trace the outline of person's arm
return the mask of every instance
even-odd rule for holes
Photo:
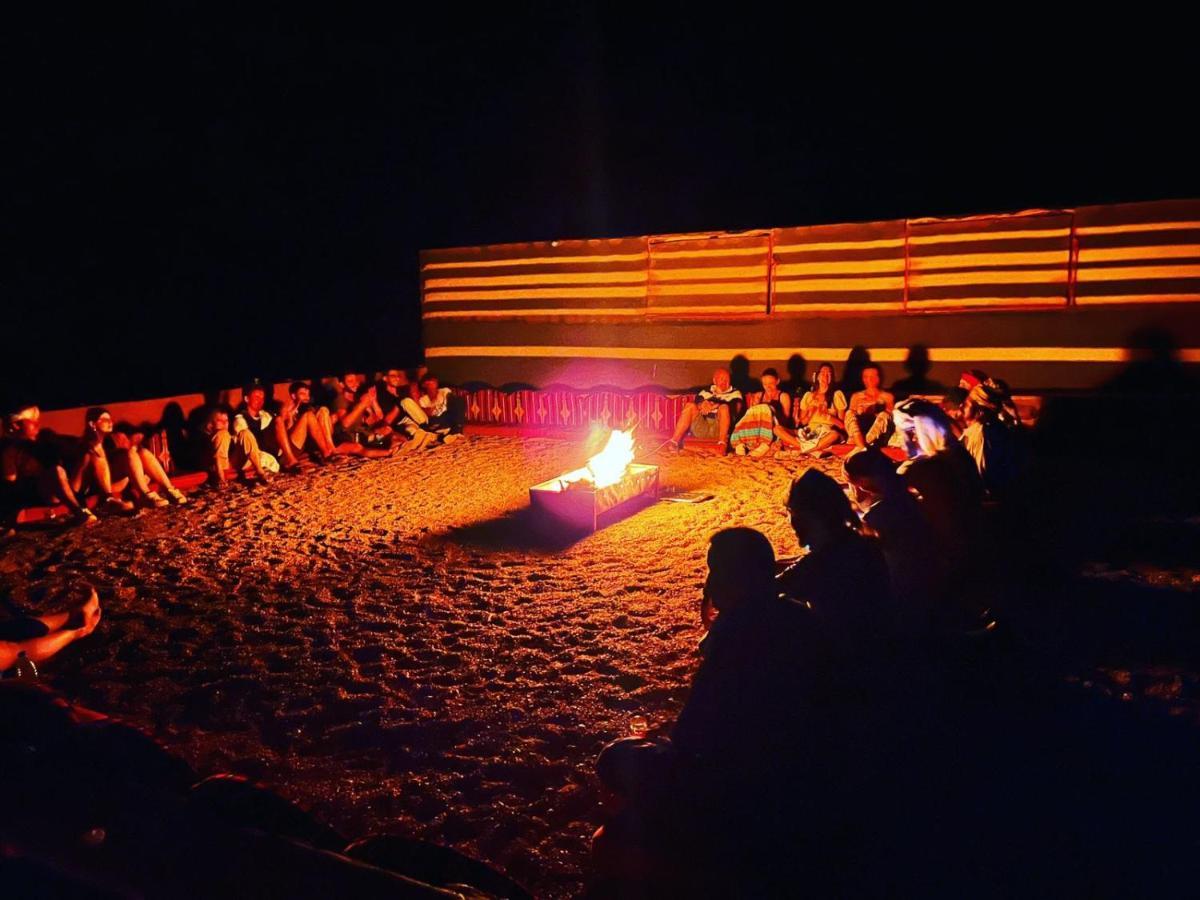
[[[86,627],[77,629],[65,629],[17,643],[7,642],[0,642],[0,670],[8,669],[16,663],[18,656],[22,651],[33,663],[40,663],[46,660],[77,639],[90,633],[91,629]]]
[[[15,483],[17,479],[16,453],[15,448],[11,447],[5,447],[0,455],[0,474],[5,482]]]
[[[806,426],[810,423],[813,413],[813,407],[814,405],[810,399],[812,396],[811,392],[806,392],[801,399],[799,405],[799,410],[795,418],[796,424],[801,427]]]
[[[790,422],[792,419],[792,396],[786,392],[780,392],[779,399],[780,407],[784,417]]]

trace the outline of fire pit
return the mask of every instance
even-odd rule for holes
[[[657,498],[659,491],[659,471],[658,466],[634,463],[632,432],[613,431],[603,452],[591,458],[586,466],[529,488],[531,506],[569,524],[595,532],[603,515],[610,513],[616,518],[623,514],[617,508],[630,509],[637,501]]]

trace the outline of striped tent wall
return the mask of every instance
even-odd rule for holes
[[[646,302],[647,254],[645,237],[607,240],[569,240],[463,248],[422,252],[421,264],[423,319],[491,321],[499,319],[538,320],[582,316],[618,319],[644,316]]]
[[[1151,302],[1160,303],[1200,303],[1200,202],[1165,202],[1080,209],[1075,218],[1076,254],[1074,296],[1076,304],[1081,307]]]
[[[1030,307],[1066,308],[1070,278],[1072,213],[1029,212],[1015,215],[978,217],[956,220],[923,219],[909,222],[907,237],[907,311],[991,309]]]
[[[665,235],[609,240],[570,240],[424,251],[421,256],[424,344],[430,363],[447,382],[589,389],[599,386],[683,388],[705,382],[715,365],[785,366],[799,358],[841,363],[854,348],[865,348],[888,367],[884,380],[898,379],[910,345],[927,345],[935,379],[953,384],[962,368],[983,367],[1025,390],[1091,387],[1112,376],[1126,360],[1129,335],[1154,328],[1170,331],[1185,363],[1200,364],[1200,201],[1164,201],[968,217],[781,228],[750,232]]]
[[[903,221],[885,222],[776,229],[774,238],[772,313],[783,315],[814,315],[836,313],[902,312],[904,308],[905,250],[905,225]]]
[[[771,236],[768,232],[734,235],[720,234],[649,237],[649,273],[647,301],[647,316],[713,316],[721,318],[767,315],[770,285]]]

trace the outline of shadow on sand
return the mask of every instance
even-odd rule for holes
[[[432,536],[430,540],[489,551],[508,551],[546,555],[560,554],[593,534],[590,523],[584,526],[558,519],[532,507],[526,507],[493,518],[450,529]],[[657,498],[647,496],[634,498],[598,516],[596,531],[599,531],[658,502]]]

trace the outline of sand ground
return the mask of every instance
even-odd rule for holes
[[[142,727],[204,774],[232,770],[262,780],[352,838],[387,830],[444,842],[500,868],[544,897],[576,894],[586,872],[588,840],[600,820],[592,762],[604,742],[627,733],[630,716],[644,714],[654,726],[672,722],[696,664],[699,595],[708,536],[736,523],[762,529],[782,556],[800,552],[781,510],[788,484],[806,462],[724,458],[691,450],[662,460],[664,487],[714,490],[715,500],[696,505],[659,502],[582,539],[538,531],[526,512],[529,485],[579,466],[585,457],[578,441],[477,437],[421,455],[329,467],[277,482],[278,488],[196,494],[188,507],[104,520],[94,529],[20,533],[3,547],[0,587],[26,608],[37,609],[48,589],[84,578],[98,587],[107,616],[96,634],[45,666],[48,682],[82,702]],[[1195,673],[1162,665],[1136,672],[1121,668],[1081,672],[1080,681],[1118,696],[1133,690],[1194,716],[1198,691]],[[1200,579],[1193,570],[1139,573],[1098,568],[1096,579],[1167,579],[1172,590],[1194,592]]]

